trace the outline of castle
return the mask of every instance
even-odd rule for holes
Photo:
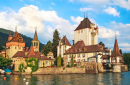
[[[6,57],[11,59],[12,61],[13,59],[13,65],[15,66],[14,70],[17,71],[18,71],[18,68],[21,63],[23,63],[25,66],[26,64],[25,60],[30,58],[34,58],[38,59],[38,65],[39,67],[43,67],[43,63],[44,63],[44,67],[47,67],[52,65],[50,64],[54,64],[54,60],[55,60],[52,52],[50,52],[46,55],[48,56],[46,56],[40,52],[39,51],[39,41],[37,36],[37,32],[35,29],[34,39],[33,37],[31,48],[30,46],[30,50],[27,46],[25,50],[25,40],[24,42],[22,36],[20,36],[18,32],[17,33],[17,29],[13,35],[11,34],[9,35],[8,40],[6,43],[6,49],[7,47],[6,52]]]
[[[109,50],[108,48],[98,44],[98,33],[99,35],[98,30],[100,29],[96,26],[95,28],[95,24],[91,22],[88,18],[84,18],[79,25],[74,31],[74,44],[72,47],[68,40],[66,36],[64,36],[61,40],[60,38],[59,45],[57,47],[57,56],[61,55],[62,58],[64,58],[64,64],[66,65],[71,63],[71,58],[73,54],[74,60],[74,62],[77,64],[83,62],[93,62],[106,64],[107,63],[121,63],[122,65],[123,61],[123,56],[120,54],[118,45],[117,40],[116,38],[115,41],[114,50],[112,53],[110,48]]]

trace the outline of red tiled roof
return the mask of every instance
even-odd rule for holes
[[[38,58],[40,60],[53,60],[55,59],[48,58],[43,54],[40,52],[34,52],[32,45],[27,53],[27,55],[25,55],[25,51],[19,51],[12,57],[14,58],[18,57],[29,58]]]
[[[120,57],[124,56],[120,53],[119,49],[117,39],[115,39],[114,49],[111,56],[114,57],[120,56]]]
[[[97,43],[97,45],[93,45],[85,46],[84,42],[82,41],[78,41],[78,42],[74,44],[71,48],[67,50],[65,54],[71,54],[75,53],[73,54],[78,53],[83,53],[96,52],[107,52],[109,51],[105,49],[102,45],[98,45]]]
[[[61,41],[62,41],[63,45],[67,45],[71,46],[71,45],[68,40],[66,36],[64,36]]]
[[[22,36],[21,36],[17,33],[19,32],[15,32],[12,39],[6,42],[12,42],[10,41],[17,42],[25,43],[23,40]],[[9,35],[12,36],[12,35],[13,34]]]
[[[13,58],[20,57],[24,57],[25,55],[25,51],[18,51],[13,57]]]
[[[90,20],[88,18],[84,18],[82,22],[81,20],[81,22],[77,28],[76,27],[75,31],[80,29],[89,28],[90,28],[90,24],[91,24]]]

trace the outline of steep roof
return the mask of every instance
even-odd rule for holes
[[[18,51],[13,57],[13,58],[20,57],[24,57],[25,55],[25,51]]]
[[[32,45],[28,51],[27,50],[27,55],[25,55],[25,51],[19,51],[12,57],[15,58],[19,57],[28,58],[38,58],[40,60],[53,60],[55,59],[48,58],[43,54],[42,53],[38,51],[39,52],[34,52]]]
[[[35,33],[34,38],[32,41],[39,41],[37,35],[37,31],[35,29]]]
[[[89,28],[90,28],[90,24],[91,24],[90,20],[88,18],[84,18],[82,22],[81,20],[81,22],[77,28],[76,27],[75,31],[80,29]]]
[[[71,46],[71,45],[68,40],[66,36],[64,36],[61,41],[62,41],[63,45],[67,45]]]
[[[97,45],[93,45],[85,46],[84,42],[83,41],[79,41],[72,46],[72,47],[67,50],[65,54],[72,54],[81,53],[85,53],[98,52],[108,52],[108,49],[105,49],[102,45],[98,45],[97,43]]]
[[[14,37],[10,40],[6,42],[18,42],[25,43],[23,40],[22,35],[21,37],[17,31],[16,31],[13,36],[11,35],[13,34],[9,35],[11,37]]]
[[[124,56],[120,53],[119,49],[117,39],[115,39],[114,49],[111,56],[114,57],[120,56],[120,57]]]

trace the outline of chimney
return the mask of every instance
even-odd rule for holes
[[[109,55],[111,56],[111,48],[108,50],[110,51]]]
[[[74,44],[74,40],[72,40],[73,42],[73,46]]]
[[[28,51],[28,47],[26,47],[26,51]]]

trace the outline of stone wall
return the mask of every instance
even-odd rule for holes
[[[121,65],[121,72],[125,72],[128,71],[128,65]]]
[[[40,68],[35,72],[32,73],[35,74],[66,74],[79,73],[85,73],[85,68],[78,68],[74,67],[70,68],[65,67],[67,68],[62,67],[60,68]]]
[[[98,73],[97,64],[98,63],[91,62],[93,63],[86,62],[82,63],[85,64],[82,66],[84,66],[86,70],[85,69],[86,73]]]

